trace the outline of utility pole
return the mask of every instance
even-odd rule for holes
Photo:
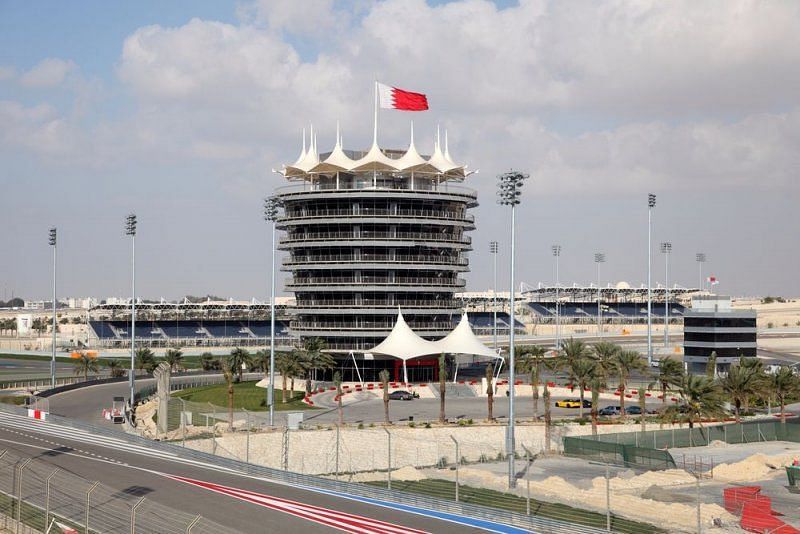
[[[699,275],[699,285],[698,287],[701,292],[704,288],[703,269],[703,265],[706,261],[706,254],[701,252],[696,254],[696,262],[698,263]]]
[[[600,264],[605,262],[605,253],[594,253],[594,260],[596,264],[597,270],[597,307],[598,329],[598,335],[603,336],[602,319],[601,294],[600,279]]]
[[[551,249],[552,253],[555,258],[555,275],[556,283],[555,281],[556,301],[556,351],[560,350],[560,341],[561,337],[560,332],[560,294],[559,265],[559,260],[561,249],[561,245],[552,245]]]
[[[52,308],[53,317],[52,318],[52,354],[50,370],[51,380],[51,388],[55,388],[56,366],[56,362],[57,322],[56,318],[57,302],[57,293],[56,289],[57,277],[57,228],[53,227],[49,231],[49,244],[53,249],[53,285]]]
[[[652,333],[652,294],[651,271],[651,259],[652,210],[656,203],[656,195],[652,193],[648,195],[648,245],[647,256],[648,260],[647,291],[647,356],[648,366],[652,366],[653,360]]]
[[[137,218],[135,214],[129,214],[126,219],[126,235],[131,237],[132,254],[131,259],[131,333],[131,356],[129,381],[130,387],[130,408],[132,411],[135,404],[135,331],[136,309],[135,263],[135,238],[136,234]]]
[[[661,242],[661,251],[665,257],[665,315],[664,346],[665,348],[669,346],[669,286],[668,281],[669,259],[672,248],[672,244],[669,242]]]
[[[270,307],[271,313],[270,346],[269,385],[267,392],[267,404],[269,408],[269,425],[274,427],[274,381],[275,359],[275,283],[276,227],[276,221],[278,217],[278,211],[282,203],[281,199],[276,196],[265,198],[264,205],[264,217],[266,221],[271,222],[272,237],[271,262],[271,290]]]
[[[497,331],[497,256],[499,248],[499,245],[497,241],[490,241],[490,252],[493,256],[493,331],[493,347],[496,354],[498,350]]]

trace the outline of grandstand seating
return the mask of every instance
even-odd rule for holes
[[[609,318],[621,318],[636,319],[647,318],[647,303],[603,303],[603,315]],[[597,314],[597,302],[563,302],[560,306],[560,316],[567,318],[591,318]],[[556,307],[554,302],[539,303],[531,302],[526,305],[535,317],[554,317],[556,313]],[[670,316],[682,317],[685,310],[683,305],[676,303],[669,303]],[[664,317],[664,304],[654,302],[652,306],[652,316]]]
[[[140,339],[178,339],[251,338],[264,338],[270,336],[270,320],[247,321],[235,320],[183,320],[179,321],[169,320],[159,321],[150,321],[136,322],[136,337]],[[130,338],[130,322],[122,320],[101,321],[91,320],[89,324],[96,337],[102,340],[125,340]],[[288,322],[276,320],[276,337],[288,337]]]
[[[468,317],[470,325],[476,335],[488,335],[493,331],[494,312],[469,312]],[[510,314],[503,312],[497,312],[497,324],[498,330],[507,332],[510,324]],[[524,332],[524,324],[515,318],[516,327],[515,331]]]

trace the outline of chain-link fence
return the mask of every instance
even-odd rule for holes
[[[6,531],[21,533],[63,532],[70,528],[83,534],[96,533],[154,534],[179,533],[211,534],[233,531],[199,516],[194,516],[169,508],[143,496],[141,488],[135,487],[119,490],[85,479],[40,460],[21,456],[11,451],[0,451],[0,520]]]

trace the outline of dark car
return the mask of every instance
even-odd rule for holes
[[[409,401],[413,399],[413,395],[407,391],[400,390],[389,393],[389,400],[400,400]]]
[[[625,410],[627,415],[641,415],[642,411],[641,407],[637,406],[627,406]]]
[[[608,406],[601,408],[598,412],[599,415],[604,416],[615,416],[621,414],[621,409],[618,405],[616,406]]]

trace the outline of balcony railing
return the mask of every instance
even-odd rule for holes
[[[305,181],[301,183],[281,187],[276,190],[278,195],[283,196],[315,192],[338,193],[349,193],[363,191],[399,191],[419,193],[452,194],[477,198],[476,190],[463,186],[450,184],[446,182],[440,183],[421,181],[415,181],[413,190],[410,181],[381,183],[375,184],[370,180],[365,180],[343,184],[337,189],[336,184],[321,184],[317,182],[312,183]]]
[[[433,286],[456,287],[464,287],[466,283],[464,279],[447,279],[435,277],[395,277],[393,280],[386,277],[379,277],[363,276],[357,279],[354,277],[302,277],[298,278],[292,277],[285,279],[286,286],[321,286],[350,285],[359,286],[363,285],[408,286]]]
[[[402,310],[407,308],[444,309],[460,309],[462,302],[454,300],[389,300],[359,301],[349,299],[345,300],[302,300],[297,302],[295,309],[341,308],[384,308],[395,310],[399,307]]]
[[[347,321],[327,321],[323,322],[307,321],[298,320],[290,322],[290,328],[298,330],[322,330],[339,331],[346,330],[369,331],[390,331],[394,325],[394,321],[363,322],[359,323]],[[409,324],[413,330],[428,331],[432,330],[441,331],[447,331],[453,329],[453,324],[449,322],[439,322],[427,323],[421,324]]]
[[[310,241],[349,240],[414,240],[438,242],[445,242],[465,244],[471,244],[471,238],[468,236],[460,236],[438,233],[410,232],[384,232],[362,231],[357,235],[352,232],[321,232],[315,233],[305,232],[301,234],[289,235],[280,239],[280,243],[284,244]]]
[[[290,258],[283,261],[283,266],[308,265],[326,263],[361,263],[416,264],[449,265],[468,266],[469,262],[467,258],[455,258],[438,255],[425,255],[409,256],[397,255],[393,257],[383,254],[379,255],[362,253],[359,257],[350,254],[344,255],[317,255],[309,257],[299,258],[294,259]]]
[[[337,217],[387,217],[410,218],[423,218],[460,221],[474,223],[474,215],[453,211],[422,210],[412,209],[400,209],[396,210],[368,208],[363,207],[359,210],[349,209],[309,209],[304,212],[301,210],[287,210],[284,216],[280,217],[278,221],[284,221],[296,219],[307,219]]]

